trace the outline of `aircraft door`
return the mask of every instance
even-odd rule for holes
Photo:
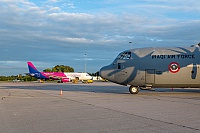
[[[145,83],[148,84],[154,84],[155,82],[155,69],[146,69],[145,72]]]

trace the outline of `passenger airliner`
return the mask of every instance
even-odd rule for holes
[[[81,73],[73,72],[39,72],[36,68],[32,63],[33,62],[27,62],[29,71],[29,73],[27,73],[27,75],[32,76],[38,79],[45,80],[59,80],[61,82],[69,82],[76,79],[77,80],[85,80],[92,79],[92,75],[91,77],[88,73],[83,73],[79,72]]]
[[[61,80],[61,82],[68,82],[71,80],[62,72],[39,72],[36,68],[32,63],[33,62],[27,62],[29,71],[30,72],[26,74],[33,77],[34,77],[41,80]]]

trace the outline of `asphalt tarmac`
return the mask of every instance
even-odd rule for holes
[[[0,132],[3,133],[114,133],[142,133],[146,132],[151,133],[200,133],[200,89],[155,89],[155,91],[146,91],[142,90],[136,95],[129,94],[128,90],[128,86],[122,86],[107,82],[96,82],[92,84],[80,84],[65,83],[61,84],[55,83],[32,83],[20,82],[18,83],[0,83]],[[62,95],[60,94],[62,89]]]

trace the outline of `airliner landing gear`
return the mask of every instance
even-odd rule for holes
[[[139,91],[139,87],[131,86],[129,88],[129,92],[132,94],[137,94]]]

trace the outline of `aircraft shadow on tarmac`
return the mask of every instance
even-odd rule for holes
[[[62,88],[62,91],[80,92],[88,92],[101,93],[105,93],[122,94],[130,94],[128,90],[128,86],[114,85],[109,85],[107,86],[102,84],[102,85],[84,84],[47,84],[49,83],[45,84],[31,83],[31,85],[19,85],[21,84],[14,86],[4,86],[5,89],[19,89],[36,90],[47,90],[60,91]],[[171,89],[173,88],[155,88],[155,91],[142,90],[141,89],[139,94],[142,93],[156,93],[161,92],[164,94],[166,91],[169,95],[169,93],[200,93],[200,89],[198,88],[193,89],[191,88],[184,88],[182,89],[178,88]]]

